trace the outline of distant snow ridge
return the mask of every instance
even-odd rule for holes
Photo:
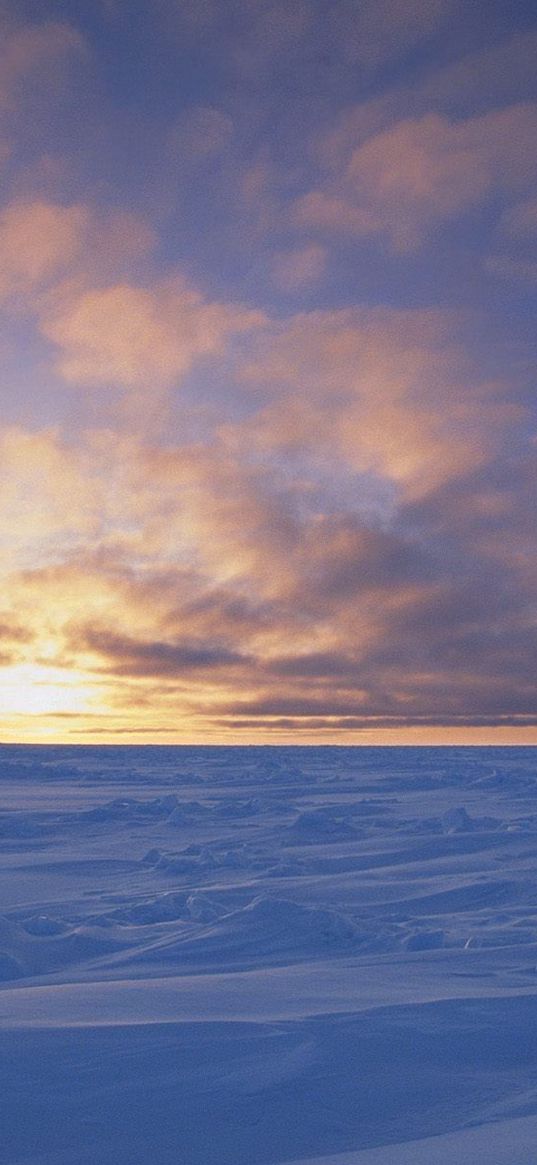
[[[178,797],[174,794],[166,794],[166,795],[147,800],[139,800],[132,798],[117,798],[85,811],[79,815],[81,819],[86,821],[103,822],[121,820],[131,821],[130,820],[167,817],[174,812],[179,803]]]
[[[144,863],[165,874],[202,875],[218,869],[255,870],[266,870],[277,862],[277,857],[259,847],[242,843],[234,846],[218,844],[206,845],[192,844],[179,851],[171,852],[155,848],[148,851],[142,859]]]
[[[153,898],[119,907],[95,920],[100,925],[109,925],[117,922],[122,926],[133,926],[140,927],[183,920],[202,922],[211,922],[225,912],[225,908],[204,894],[198,893],[190,894],[172,891]]]

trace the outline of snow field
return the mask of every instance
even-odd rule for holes
[[[537,760],[536,749],[29,749],[0,748],[0,830],[2,890],[0,929],[0,1021],[3,1027],[0,1072],[1,1161],[8,1165],[402,1165],[459,1165],[534,1165],[537,1124]]]

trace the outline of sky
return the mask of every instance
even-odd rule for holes
[[[537,744],[535,312],[537,277],[537,23],[534,4],[507,0],[121,0],[0,0],[0,740],[51,743]]]

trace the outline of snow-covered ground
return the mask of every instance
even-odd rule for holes
[[[0,845],[1,849],[0,990],[0,1160],[8,1165],[284,1165],[534,1165],[537,1160],[537,749],[203,748],[24,748],[0,748]]]

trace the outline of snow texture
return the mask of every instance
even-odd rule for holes
[[[2,746],[0,750],[0,834],[2,893],[0,912],[0,1161],[5,1165],[460,1165],[535,1165],[537,1158],[537,749],[211,748],[63,748]]]

